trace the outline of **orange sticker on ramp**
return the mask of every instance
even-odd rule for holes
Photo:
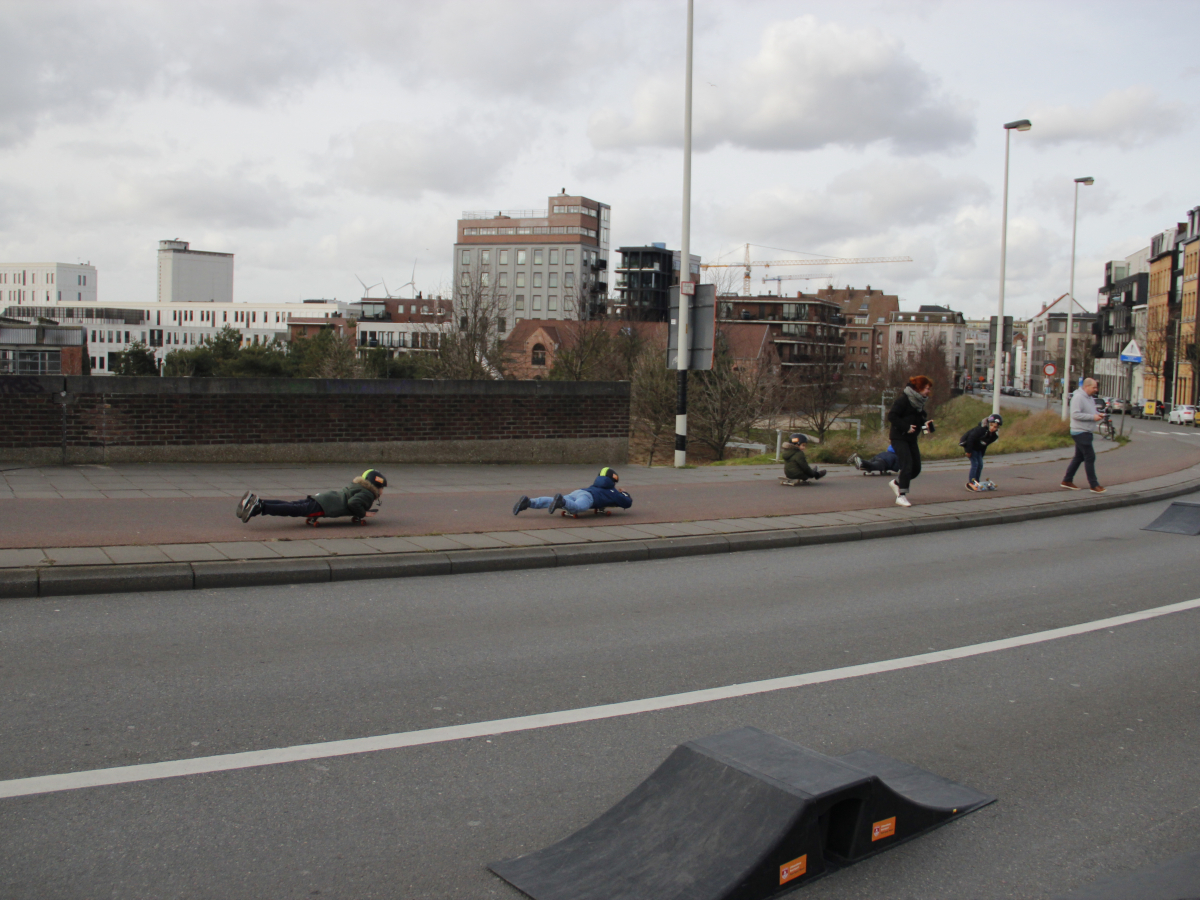
[[[895,816],[873,823],[871,840],[875,841],[895,835],[896,818]]]
[[[780,866],[780,885],[784,884],[806,873],[807,865],[807,856],[806,854]]]

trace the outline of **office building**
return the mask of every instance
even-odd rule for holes
[[[97,269],[90,264],[47,263],[0,263],[0,300],[6,305],[44,304],[54,302],[95,303],[97,295]]]
[[[619,248],[620,259],[617,266],[615,286],[619,296],[614,311],[617,317],[631,320],[666,322],[669,317],[671,287],[679,285],[681,269],[681,251],[667,249],[666,244],[657,242],[646,246]],[[699,282],[702,258],[698,255],[690,254],[692,281]]]
[[[233,301],[234,254],[192,250],[187,241],[161,240],[158,251],[158,303],[208,303],[227,304]]]

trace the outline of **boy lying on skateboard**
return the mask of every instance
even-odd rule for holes
[[[816,481],[825,476],[826,471],[809,466],[804,451],[807,447],[809,440],[808,436],[802,433],[796,433],[791,435],[789,440],[784,446],[781,454],[785,464],[785,474],[780,479],[780,484],[793,486],[805,483],[810,480]]]
[[[548,509],[551,515],[561,508],[563,516],[570,515],[577,518],[579,514],[590,509],[597,513],[611,514],[605,507],[614,506],[627,509],[633,505],[631,495],[616,488],[619,477],[616,471],[609,467],[604,467],[599,473],[592,486],[571,492],[565,496],[561,494],[532,498],[521,496],[513,506],[513,514],[517,515],[525,509]]]
[[[369,469],[360,476],[354,478],[351,484],[340,490],[333,490],[311,495],[302,500],[263,500],[248,490],[237,504],[237,516],[246,524],[250,518],[259,515],[297,517],[305,517],[307,524],[316,525],[318,517],[333,518],[350,516],[355,524],[362,524],[366,517],[373,513],[371,508],[381,497],[387,481],[383,474],[374,469]]]

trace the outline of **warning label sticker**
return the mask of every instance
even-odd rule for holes
[[[879,821],[873,823],[871,840],[874,841],[895,835],[896,818],[895,816]]]
[[[784,864],[780,868],[780,885],[784,884],[806,873],[807,865],[807,856],[806,854]]]

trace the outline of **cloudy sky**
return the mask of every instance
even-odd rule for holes
[[[89,261],[99,268],[100,300],[153,300],[157,240],[178,237],[201,249],[236,253],[236,301],[360,296],[358,278],[396,290],[412,278],[426,292],[447,287],[456,220],[464,209],[539,208],[561,188],[611,204],[613,244],[680,243],[684,0],[590,3],[569,0],[449,0],[443,3],[274,0],[218,3],[0,1],[0,261]],[[943,302],[974,316],[992,313],[997,293],[1005,121],[1028,117],[1034,130],[1012,136],[1007,310],[1025,316],[1068,289],[1073,178],[1092,174],[1097,185],[1081,189],[1076,296],[1092,305],[1105,260],[1132,254],[1199,204],[1198,127],[1200,4],[1193,2],[796,2],[697,0],[692,248],[708,261],[736,261],[749,241],[756,257],[909,255],[913,264],[787,270],[836,274],[836,285],[883,287],[911,305]]]

